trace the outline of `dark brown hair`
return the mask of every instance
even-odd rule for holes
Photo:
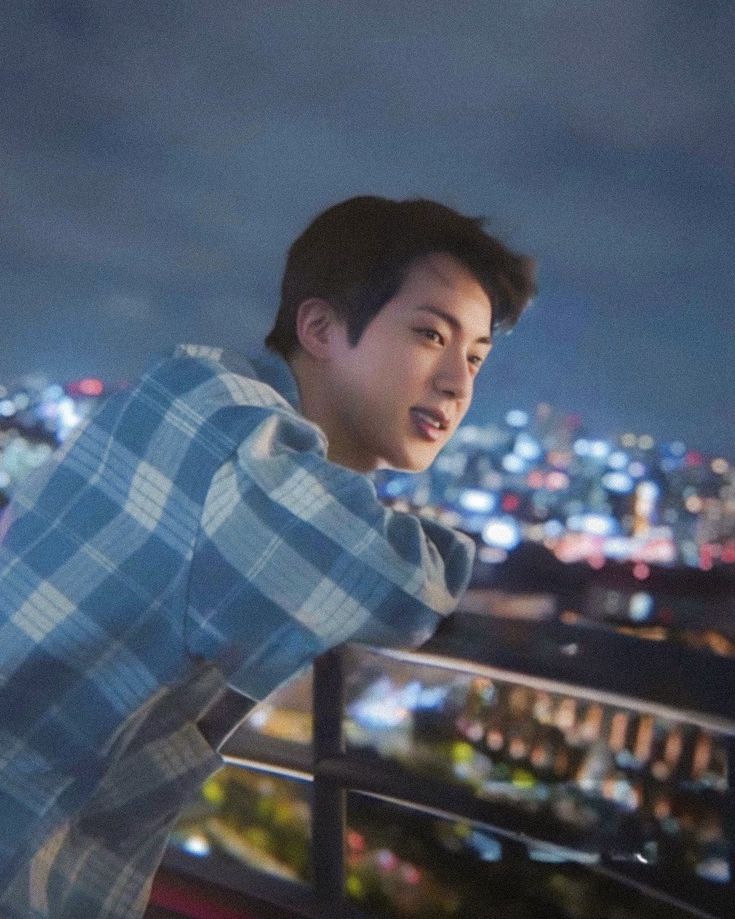
[[[482,286],[492,305],[493,329],[508,330],[514,325],[535,291],[535,266],[532,259],[515,253],[484,231],[482,218],[467,217],[448,207],[426,199],[399,201],[364,195],[344,201],[322,212],[294,242],[289,251],[282,284],[281,300],[274,326],[264,341],[269,348],[289,358],[298,347],[296,320],[299,304],[313,296],[327,300],[346,322],[350,344],[356,345],[363,331],[382,306],[397,293],[411,264],[418,258],[437,252],[448,253],[462,262]]]

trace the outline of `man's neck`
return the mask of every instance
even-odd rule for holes
[[[365,473],[372,471],[373,467],[365,463],[356,447],[352,444],[346,443],[336,435],[331,420],[333,416],[333,396],[328,385],[325,381],[324,366],[302,352],[297,352],[288,362],[297,384],[299,392],[301,413],[309,420],[318,425],[327,437],[329,460],[358,472]]]

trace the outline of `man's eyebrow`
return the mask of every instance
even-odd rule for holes
[[[416,311],[421,311],[431,313],[444,321],[455,330],[462,331],[462,326],[460,321],[453,315],[437,307],[429,305],[416,306]],[[482,336],[476,339],[476,343],[491,345],[493,340],[490,335]]]

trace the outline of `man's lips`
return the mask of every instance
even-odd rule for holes
[[[425,407],[418,406],[410,408],[410,413],[415,425],[424,436],[430,440],[437,440],[443,431],[447,430],[449,426],[449,419],[443,412]]]

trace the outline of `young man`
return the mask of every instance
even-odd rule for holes
[[[326,210],[293,245],[284,275],[281,307],[268,341],[270,356],[250,362],[214,348],[182,345],[172,357],[159,361],[133,390],[111,398],[16,497],[4,517],[0,569],[0,915],[7,919],[133,919],[144,911],[150,883],[177,812],[221,761],[197,725],[229,685],[256,702],[327,648],[349,639],[384,645],[417,646],[454,607],[470,576],[471,541],[433,522],[383,508],[364,473],[382,466],[419,470],[427,467],[457,427],[470,404],[474,379],[490,349],[493,329],[513,325],[534,289],[530,264],[481,231],[480,223],[429,201],[397,202],[365,196]]]

